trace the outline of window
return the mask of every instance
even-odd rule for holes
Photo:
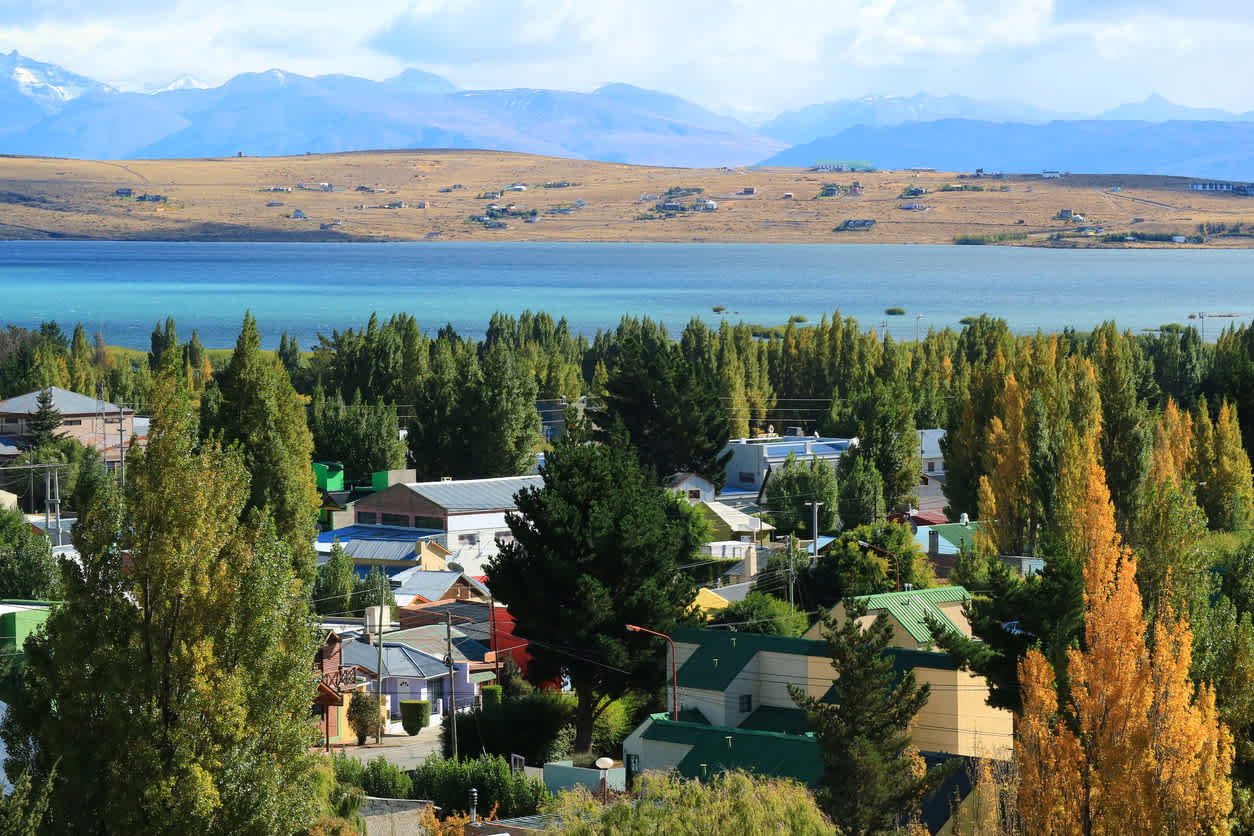
[[[356,512],[356,522],[362,524],[376,524],[377,520],[377,516],[375,512],[361,511]]]
[[[739,709],[740,713],[750,713],[752,710],[752,696],[747,694],[739,695]]]
[[[927,471],[930,473],[935,471],[935,462],[930,460],[927,464]]]
[[[458,535],[458,542],[459,546],[473,546],[478,545],[479,539],[478,533],[462,534]]]
[[[445,530],[445,525],[444,520],[438,517],[422,516],[415,516],[413,523],[414,528],[437,530]]]
[[[5,417],[2,421],[6,424],[16,424],[19,420],[15,417]]]
[[[514,538],[511,531],[507,529],[495,532],[495,539],[503,543],[513,542]]]
[[[690,500],[699,501],[701,498],[701,493],[700,489],[689,489],[687,492],[687,498]]]
[[[380,518],[381,524],[385,525],[403,527],[410,527],[410,519],[407,515],[388,513],[381,513]]]
[[[82,419],[66,419],[61,423],[65,426],[82,426]]]
[[[752,483],[756,482],[756,476],[751,472],[742,472],[739,473],[739,481],[742,483]]]

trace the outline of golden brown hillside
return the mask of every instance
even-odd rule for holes
[[[1254,198],[1193,191],[1187,178],[1132,175],[1076,175],[1044,180],[1040,175],[1008,175],[1004,179],[932,172],[825,173],[798,169],[672,169],[541,157],[500,152],[426,150],[403,152],[367,152],[280,158],[240,158],[106,162],[0,156],[0,238],[75,238],[141,240],[466,240],[951,243],[959,236],[977,236],[987,241],[1066,246],[1182,246],[1174,243],[1126,243],[1124,236],[1198,236],[1201,223],[1242,233],[1254,223]],[[654,209],[669,188],[690,190],[671,217]],[[1204,246],[1252,246],[1254,237],[1212,234]],[[875,221],[870,227],[834,231],[847,221]],[[712,212],[691,209],[698,199],[717,203]],[[494,204],[504,215],[479,221]],[[910,187],[927,190],[917,197],[903,196]],[[1103,245],[1102,235],[1121,239]],[[525,190],[501,191],[517,183]],[[1060,219],[1060,212],[1084,218]]]

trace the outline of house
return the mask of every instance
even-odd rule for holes
[[[353,693],[358,691],[365,692],[365,680],[354,667],[345,667],[342,658],[342,639],[334,630],[325,631],[323,642],[316,653],[314,661],[314,673],[317,678],[317,688],[313,704],[313,712],[317,719],[324,745],[328,750],[332,743],[347,741],[353,736],[347,718],[347,709]]]
[[[431,725],[437,725],[455,700],[457,710],[465,710],[477,703],[478,685],[471,680],[470,662],[454,660],[453,695],[449,693],[449,667],[441,656],[428,654],[385,638],[382,647],[382,677],[378,676],[380,647],[363,635],[345,636],[342,649],[343,664],[360,672],[370,683],[368,690],[373,693],[378,689],[378,682],[382,679],[382,692],[390,719],[400,719],[399,700],[428,700],[431,705]]]
[[[1190,183],[1190,190],[1196,191],[1215,192],[1233,192],[1235,189],[1235,184],[1227,182],[1205,181]]]
[[[774,527],[760,518],[752,516],[719,501],[702,501],[695,506],[708,522],[715,542],[726,541],[761,543],[768,539]]]
[[[752,186],[747,186],[741,190],[740,194],[746,196],[752,196],[756,194],[756,188]]]
[[[917,492],[919,501],[918,506],[920,511],[942,511],[948,502],[942,490],[945,483],[945,462],[940,443],[945,436],[945,429],[921,429],[917,431],[920,439],[920,462],[922,471]]]
[[[678,683],[678,722],[668,714],[655,714],[630,733],[623,746],[630,772],[676,769],[683,776],[696,778],[725,769],[741,768],[800,780],[813,785],[823,771],[817,744],[809,737],[807,720],[787,691],[791,683],[818,700],[835,703],[839,698],[839,680],[835,680],[826,641],[707,629],[677,628],[671,632],[677,668],[676,680],[669,683],[668,705]],[[1012,746],[1012,714],[1008,711],[987,706],[985,680],[959,668],[947,654],[889,647],[886,651],[899,675],[912,670],[918,682],[931,685],[931,696],[910,725],[914,746],[927,753],[1009,759]]]
[[[415,569],[431,572],[447,572],[449,552],[438,543],[427,540],[407,540],[403,541],[389,540],[352,539],[343,546],[345,554],[353,560],[355,572],[363,577],[369,574],[370,568],[377,566],[385,570],[389,577],[394,577],[404,570]]]
[[[716,587],[703,587],[699,588],[693,604],[693,609],[701,609],[707,616],[724,609],[733,603],[743,600],[751,589],[753,582],[743,581]]]
[[[1057,179],[1061,178],[1062,174],[1060,171],[1054,170],[1044,170],[1041,175],[1042,179]]]
[[[301,209],[297,209],[292,212],[291,218],[295,219],[307,219],[307,215]]]
[[[887,614],[893,626],[892,646],[909,650],[932,650],[935,640],[925,618],[930,617],[954,632],[969,638],[973,637],[970,625],[963,611],[964,605],[972,597],[963,586],[938,586],[933,588],[891,592],[865,596],[858,599],[867,605],[867,613],[858,620],[859,626],[866,630],[882,612]],[[805,633],[805,638],[822,639],[823,625],[820,620]],[[835,615],[842,621],[845,617],[845,604],[843,600],[833,608]]]
[[[124,457],[124,448],[134,440],[142,447],[146,444],[146,430],[138,433],[133,410],[57,387],[48,387],[52,397],[52,405],[61,415],[62,423],[56,432],[58,436],[72,438],[99,451],[107,469],[112,471]],[[38,410],[39,390],[0,401],[0,434],[21,442],[30,441],[29,422]]]
[[[764,437],[731,439],[720,452],[720,456],[730,451],[732,455],[726,466],[725,492],[751,492],[756,494],[764,488],[768,471],[781,467],[792,452],[798,460],[822,459],[829,461],[834,465],[856,440],[847,438],[808,437],[800,435],[782,437],[773,435]]]
[[[512,535],[505,522],[505,515],[516,510],[514,496],[523,489],[542,486],[543,480],[539,475],[481,479],[398,483],[359,500],[355,508],[355,522],[361,525],[385,525],[437,531],[436,541],[451,553],[451,558],[472,575],[481,575],[483,562],[497,553],[496,540],[511,540]]]
[[[925,204],[917,202],[905,202],[900,205],[899,209],[910,211],[926,211],[931,208]]]
[[[402,630],[417,627],[445,625],[451,615],[454,629],[488,649],[484,660],[494,663],[509,657],[525,672],[531,660],[527,640],[515,636],[515,620],[505,607],[490,601],[459,599],[448,599],[423,603],[415,600],[398,611],[398,617]]]
[[[129,187],[122,187],[115,190],[115,195],[119,197],[131,197],[133,194],[133,189]]]
[[[42,626],[50,613],[51,602],[7,599],[0,601],[0,653],[4,658],[20,665],[24,653],[23,646],[28,636]],[[9,695],[0,692],[0,698],[9,703]]]
[[[716,488],[712,482],[699,474],[688,472],[678,472],[670,476],[667,481],[666,490],[678,494],[692,504],[705,501],[713,501],[716,494]]]
[[[390,577],[396,602],[399,607],[407,607],[415,602],[426,603],[451,599],[487,601],[491,597],[489,591],[482,583],[460,571],[455,570],[433,571],[414,566]]]

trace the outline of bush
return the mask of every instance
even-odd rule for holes
[[[365,737],[378,731],[381,725],[380,708],[375,699],[359,691],[352,696],[347,714],[348,723],[358,738],[359,742]]]
[[[358,787],[362,787],[362,775],[364,771],[364,764],[355,758],[350,757],[338,751],[332,757],[332,764],[335,780],[339,783]]]
[[[411,798],[412,783],[408,774],[398,766],[386,760],[383,756],[378,756],[366,765],[361,777],[362,787],[367,795],[382,798]]]
[[[431,714],[430,702],[426,700],[400,700],[400,707],[403,729],[411,736],[416,735],[429,725]]]
[[[572,722],[574,706],[569,698],[551,691],[537,690],[525,696],[456,715],[460,754],[523,755],[530,764],[541,764],[559,754],[557,744],[560,731]],[[441,729],[441,743],[443,755],[451,758],[450,714],[445,713]]]
[[[481,759],[457,761],[438,757],[430,757],[413,772],[411,798],[430,800],[446,814],[467,809],[469,788],[478,789],[480,811],[496,808],[498,817],[505,818],[535,814],[550,796],[541,782],[523,775],[513,775],[507,761],[501,757],[486,757]]]
[[[483,708],[487,708],[501,705],[503,688],[499,685],[486,685],[481,688]]]

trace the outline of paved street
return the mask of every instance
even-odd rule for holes
[[[372,736],[365,746],[358,746],[354,743],[336,744],[332,745],[332,751],[341,751],[345,754],[363,761],[369,761],[381,756],[404,769],[412,769],[424,761],[430,754],[439,752],[439,726],[429,726],[417,735],[412,737],[405,733],[399,722],[389,726],[381,744],[376,744]]]

